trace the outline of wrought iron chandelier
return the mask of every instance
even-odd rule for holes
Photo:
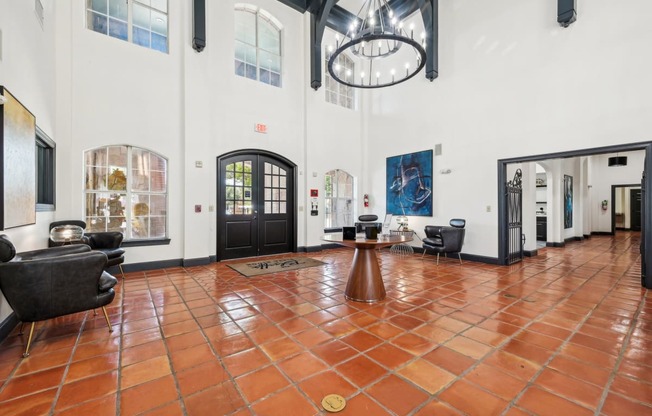
[[[414,77],[426,65],[426,50],[425,31],[418,40],[414,40],[414,23],[410,24],[409,28],[405,28],[405,22],[398,19],[386,0],[365,0],[357,16],[350,25],[343,39],[336,35],[336,47],[329,46],[330,57],[328,61],[328,70],[332,78],[345,85],[357,88],[380,88],[395,85]],[[348,56],[357,58],[355,71],[343,68],[338,62],[338,57],[345,52]]]

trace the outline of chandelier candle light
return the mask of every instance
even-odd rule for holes
[[[380,88],[395,85],[414,77],[426,64],[425,38],[425,32],[421,34],[420,40],[414,40],[414,24],[409,24],[409,33],[404,27],[404,21],[400,21],[389,6],[386,0],[366,0],[355,19],[350,25],[348,30],[343,39],[337,34],[335,48],[329,45],[330,58],[328,62],[328,70],[332,78],[345,85],[358,88]],[[349,70],[343,71],[336,59],[345,52],[350,56],[359,58],[361,69],[354,72]]]

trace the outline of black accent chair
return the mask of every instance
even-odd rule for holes
[[[382,223],[377,221],[379,216],[371,214],[367,215],[360,215],[358,218],[359,221],[354,224],[356,228],[356,233],[360,233],[365,232],[366,228],[371,227],[375,227],[378,233],[382,233]]]
[[[77,244],[82,243],[90,246],[92,250],[103,252],[107,257],[108,261],[106,267],[118,266],[123,279],[124,273],[122,266],[125,260],[125,251],[121,246],[123,239],[123,234],[120,232],[89,232],[84,234],[83,239],[75,243]],[[50,231],[55,227],[63,225],[74,225],[79,226],[83,229],[86,229],[86,222],[79,220],[65,220],[61,221],[52,222],[49,227]],[[54,247],[66,244],[61,242],[56,242],[49,238],[49,247]]]
[[[435,252],[437,255],[437,266],[439,263],[439,256],[442,252],[446,255],[449,253],[457,253],[461,265],[462,264],[461,255],[461,250],[464,242],[465,232],[465,220],[461,219],[453,219],[449,222],[450,226],[426,226],[424,230],[426,237],[422,240],[423,252],[422,259],[428,250]]]
[[[110,332],[112,328],[105,306],[111,303],[115,296],[114,287],[118,280],[105,271],[107,260],[106,255],[83,244],[78,244],[16,253],[14,245],[3,233],[0,237],[0,290],[21,323],[30,322],[31,326],[23,358],[28,356],[36,322],[101,307]]]

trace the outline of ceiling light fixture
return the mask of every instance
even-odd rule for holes
[[[351,23],[343,39],[336,35],[336,46],[328,61],[328,70],[332,78],[345,85],[358,88],[380,88],[395,85],[405,81],[416,75],[426,65],[426,36],[424,31],[419,40],[414,39],[414,23],[410,24],[409,31],[404,30],[405,23],[396,16],[386,0],[366,0],[355,19]],[[356,65],[362,66],[354,72],[343,72],[337,62],[338,57],[346,52],[349,57],[357,57]]]

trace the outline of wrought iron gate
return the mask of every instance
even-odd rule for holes
[[[521,169],[517,169],[513,179],[507,182],[506,192],[507,220],[508,231],[507,235],[508,243],[507,265],[522,261],[523,257],[522,219],[522,173]]]

